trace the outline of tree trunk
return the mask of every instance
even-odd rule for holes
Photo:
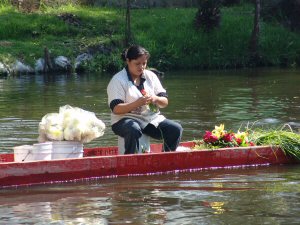
[[[129,46],[131,42],[131,23],[130,19],[131,15],[130,14],[131,4],[131,0],[127,0],[126,11],[126,16],[125,33],[125,47]]]
[[[260,0],[255,0],[255,12],[254,21],[254,25],[250,41],[249,46],[250,51],[251,61],[257,65],[259,62],[259,51],[258,53],[259,37],[260,27],[259,23],[260,19],[260,11],[261,5]]]

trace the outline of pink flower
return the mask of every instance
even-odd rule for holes
[[[225,133],[223,137],[223,140],[226,142],[232,142],[234,137],[234,134],[230,133]]]
[[[143,89],[140,91],[143,96],[146,96],[147,95],[147,91],[146,93],[145,89]]]
[[[241,145],[242,143],[242,139],[240,138],[236,138],[236,141],[238,145]]]
[[[238,147],[243,146],[241,147],[249,146],[253,146],[256,144],[248,141],[248,132],[242,132],[238,131],[238,133],[235,133],[231,131],[229,132],[225,131],[223,123],[219,126],[215,126],[215,129],[212,131],[205,131],[205,135],[203,136],[202,141],[205,146],[206,143],[208,148],[213,148],[234,147]]]
[[[218,138],[211,133],[213,132],[207,131],[206,131],[204,136],[203,138],[204,142],[209,143],[213,143],[219,140],[218,139]]]

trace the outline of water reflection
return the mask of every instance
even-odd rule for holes
[[[187,173],[175,173],[136,177],[123,177],[111,179],[97,179],[71,183],[52,185],[48,187],[42,186],[35,186],[4,190],[0,190],[0,224],[92,224],[132,224],[136,225],[149,224],[267,224],[299,224],[300,200],[299,190],[300,186],[300,166],[289,166],[258,167],[196,171]]]
[[[300,127],[299,115],[300,101],[300,90],[298,86],[300,82],[299,70],[261,69],[257,70],[204,71],[186,71],[168,72],[163,80],[163,84],[168,90],[170,105],[162,111],[166,116],[181,122],[184,128],[183,140],[191,140],[199,137],[205,130],[209,130],[219,123],[225,123],[227,128],[236,129],[249,123],[260,125],[277,127],[287,122],[297,131]],[[37,142],[38,130],[38,124],[43,116],[50,112],[57,112],[59,107],[67,104],[85,109],[96,113],[97,117],[103,120],[107,126],[106,132],[104,136],[86,145],[86,147],[104,145],[116,145],[117,140],[110,128],[110,112],[107,105],[106,86],[110,79],[109,75],[94,74],[90,75],[69,75],[60,74],[56,75],[46,75],[9,77],[5,79],[0,79],[0,151],[9,152],[16,145],[31,144]]]
[[[176,173],[139,177],[85,180],[80,182],[55,184],[48,186],[33,186],[4,190],[0,190],[0,224],[10,225],[21,224],[121,224],[165,224],[169,225],[200,224],[300,224],[299,214],[300,210],[300,166],[279,166],[277,167],[260,167],[237,169],[204,170],[187,173]],[[166,116],[180,121],[184,128],[184,140],[190,140],[219,123],[225,123],[227,128],[238,129],[241,125],[250,122],[266,126],[278,126],[287,122],[296,130],[300,128],[299,108],[300,108],[299,70],[263,70],[253,71],[243,70],[241,71],[186,71],[167,73],[163,82],[169,93],[170,106],[162,111]],[[110,77],[98,74],[81,76],[60,75],[52,76],[22,76],[15,78],[0,79],[0,151],[11,151],[12,146],[36,143],[38,123],[46,113],[57,111],[60,106],[68,104],[80,107],[93,112],[108,125],[105,135],[98,140],[91,142],[90,146],[103,145],[115,145],[116,139],[109,127],[109,110],[107,106],[106,87]]]

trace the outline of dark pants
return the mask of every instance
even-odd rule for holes
[[[115,134],[124,138],[125,146],[125,154],[133,154],[138,151],[139,145],[139,139],[143,133],[155,139],[163,140],[163,151],[175,151],[179,144],[181,139],[183,129],[182,126],[178,123],[168,119],[166,119],[160,123],[157,128],[153,124],[149,124],[143,129],[141,128],[139,123],[135,120],[130,118],[124,118],[112,125],[112,129]]]

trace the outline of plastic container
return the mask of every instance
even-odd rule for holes
[[[42,160],[51,160],[52,158],[52,142],[47,142],[43,143],[39,143],[33,144],[32,156],[33,160],[33,161]]]
[[[139,152],[137,153],[149,153],[151,152],[150,145],[150,137],[148,135],[142,134],[142,135],[139,139]],[[121,155],[125,153],[125,146],[124,138],[118,136],[118,153]]]
[[[35,148],[31,145],[23,145],[21,146],[17,146],[13,148],[14,152],[14,160],[15,162],[34,161],[33,154],[33,148]]]
[[[71,141],[54,141],[56,142],[52,142],[52,159],[56,159],[75,158],[82,158],[83,156],[83,145],[81,142]]]

